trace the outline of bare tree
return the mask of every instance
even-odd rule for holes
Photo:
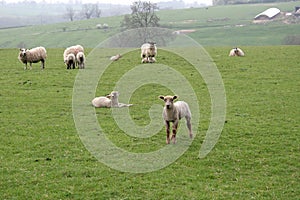
[[[99,18],[100,18],[101,12],[100,8],[99,10],[99,5],[98,4],[94,4],[94,17]]]
[[[73,21],[75,16],[75,11],[72,6],[68,7],[66,9],[66,17],[70,19],[70,21]]]
[[[94,13],[94,10],[95,8],[93,4],[83,4],[82,10],[81,12],[84,17],[84,18],[89,19],[91,18]]]
[[[159,18],[155,13],[155,11],[159,9],[156,3],[152,4],[151,2],[147,2],[137,1],[138,2],[134,2],[131,6],[131,11],[133,12],[129,15],[125,15],[124,19],[121,25],[123,27],[129,29],[133,28],[150,27],[158,27],[159,25]]]

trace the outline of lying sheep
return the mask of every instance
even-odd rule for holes
[[[119,103],[118,99],[119,95],[119,92],[117,91],[112,91],[110,94],[105,97],[103,96],[97,97],[92,100],[92,104],[94,107],[101,108],[105,107],[107,108],[116,107],[114,108],[127,107],[131,106],[134,104],[129,104]]]
[[[80,69],[84,69],[85,67],[85,56],[83,52],[78,52],[76,56],[76,62],[79,68]]]
[[[172,138],[171,138],[174,144],[176,143],[176,136],[178,124],[180,119],[184,117],[185,117],[187,126],[189,131],[189,135],[191,139],[193,137],[191,123],[191,112],[187,103],[183,101],[178,101],[174,103],[173,101],[178,98],[176,95],[174,96],[159,96],[160,99],[164,100],[165,103],[163,111],[163,118],[165,123],[167,136],[166,137],[166,143],[169,144],[170,142],[170,122],[174,123],[173,124],[172,129]]]
[[[18,58],[20,61],[21,62],[25,64],[24,69],[25,71],[27,68],[27,63],[31,64],[30,65],[30,69],[32,69],[32,63],[36,63],[41,61],[41,68],[44,69],[45,67],[45,61],[47,57],[47,53],[45,48],[43,47],[35,47],[37,48],[27,49],[21,48],[19,53]]]
[[[157,48],[155,43],[153,42],[149,42],[144,44],[141,46],[141,55],[142,61],[140,62],[145,63],[152,63],[156,62],[155,58],[154,58],[157,54]]]
[[[122,56],[121,54],[117,54],[117,55],[111,57],[110,60],[115,61],[119,60]]]
[[[236,47],[232,49],[231,50],[229,54],[229,56],[244,56],[245,55],[243,51],[239,48]]]
[[[73,46],[66,48],[63,54],[64,61],[66,64],[67,58],[67,56],[71,53],[73,53],[75,56],[75,58],[78,52],[83,52],[84,54],[84,48],[80,45],[76,45],[74,46]]]
[[[75,69],[76,59],[75,55],[73,53],[69,53],[71,54],[68,54],[66,59],[67,59],[65,63],[67,65],[67,69],[73,69],[71,68]]]

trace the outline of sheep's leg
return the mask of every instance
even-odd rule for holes
[[[189,134],[190,138],[193,138],[192,128],[191,125],[191,120],[190,122],[191,118],[186,118],[186,122],[188,130],[189,130]]]
[[[176,142],[176,136],[178,124],[178,120],[174,121],[172,129],[172,139],[174,145]]]
[[[32,63],[30,61],[30,70],[32,70]]]
[[[24,65],[24,70],[28,69],[27,68],[27,61]]]
[[[167,132],[166,139],[166,143],[169,144],[170,144],[170,122],[168,121],[165,122],[166,124],[165,123],[166,127],[166,134]]]
[[[41,61],[41,69],[44,69],[45,61],[43,58]]]

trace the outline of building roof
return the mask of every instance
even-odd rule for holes
[[[270,19],[271,19],[276,16],[276,15],[280,13],[280,10],[277,8],[270,8],[266,10],[259,14],[254,17],[254,19],[257,19],[261,17],[266,17]]]

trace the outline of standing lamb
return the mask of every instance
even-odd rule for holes
[[[76,59],[74,54],[73,53],[69,53],[71,54],[68,54],[66,59],[67,59],[65,64],[67,65],[67,69],[73,69],[71,68],[75,69]]]
[[[240,48],[236,47],[232,49],[231,50],[229,54],[229,56],[244,56],[245,54],[244,53]]]
[[[45,67],[45,61],[47,57],[47,53],[45,48],[43,47],[37,47],[30,49],[31,50],[27,49],[21,48],[19,53],[18,58],[20,61],[21,62],[25,64],[24,69],[25,71],[27,68],[27,63],[31,64],[30,65],[30,69],[32,69],[32,63],[36,63],[41,61],[41,69],[44,69]]]
[[[128,107],[133,105],[134,104],[129,104],[119,103],[118,99],[119,95],[119,92],[117,91],[112,91],[110,94],[105,97],[103,96],[97,97],[92,100],[92,105],[95,107],[102,108],[104,107],[109,108],[114,107],[118,108],[123,107]]]
[[[67,56],[71,53],[73,53],[75,56],[75,58],[78,52],[83,52],[84,54],[84,48],[80,45],[76,45],[74,46],[73,46],[66,48],[63,55],[64,61],[65,64],[67,60]]]
[[[149,42],[144,44],[141,46],[141,55],[142,61],[140,62],[145,63],[152,63],[156,62],[155,57],[157,54],[157,48],[155,43],[153,42]]]
[[[79,68],[80,69],[84,69],[85,67],[85,56],[83,52],[78,52],[76,56],[76,62]]]
[[[163,111],[163,118],[165,123],[167,136],[166,134],[166,143],[169,144],[170,142],[170,122],[174,123],[173,124],[172,129],[172,138],[171,138],[174,144],[176,143],[176,136],[178,124],[180,119],[184,117],[185,117],[187,126],[189,131],[189,135],[191,139],[193,136],[191,124],[191,112],[187,103],[183,101],[178,101],[174,103],[173,101],[179,97],[175,95],[176,96],[159,96],[160,99],[164,100],[165,103]]]

